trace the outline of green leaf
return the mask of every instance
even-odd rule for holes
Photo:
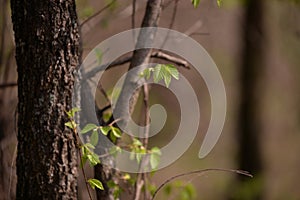
[[[217,0],[217,4],[219,8],[220,8],[222,4],[222,0]]]
[[[98,65],[99,64],[103,63],[102,62],[103,53],[102,52],[100,49],[97,48],[94,50],[96,55]]]
[[[112,134],[116,137],[119,138],[121,137],[121,130],[120,129],[115,127],[111,127]]]
[[[172,76],[173,77],[178,80],[179,78],[179,73],[176,67],[170,64],[164,65],[166,64],[159,64],[155,66],[154,71],[153,78],[155,83],[157,83],[161,80],[164,79],[164,80],[166,87],[169,87],[171,80]]]
[[[161,152],[159,148],[157,147],[153,147],[151,150],[150,160],[150,164],[152,169],[156,169],[158,167],[160,160]]]
[[[70,122],[66,122],[65,125],[66,126],[70,128],[71,129],[75,129],[76,127],[76,123],[73,121],[68,121]]]
[[[153,184],[148,184],[147,187],[148,190],[152,196],[153,196],[157,189],[157,187]]]
[[[200,0],[192,0],[192,5],[193,3],[194,8],[197,8],[200,2]]]
[[[131,179],[131,178],[130,174],[126,173],[125,173],[122,178],[123,180],[127,180]]]
[[[86,149],[90,151],[90,149],[95,149],[95,147],[91,144],[89,143],[87,143],[82,147],[86,148],[88,148]]]
[[[95,187],[96,187],[101,190],[104,190],[104,188],[102,184],[99,180],[95,179],[89,179],[88,182],[93,189],[95,189]]]
[[[116,186],[117,184],[112,180],[107,181],[106,183],[108,187],[108,188],[112,188]]]
[[[98,134],[98,133],[97,129],[94,129],[90,138],[90,143],[94,146],[96,146],[98,143],[98,137],[99,139]]]
[[[80,111],[80,108],[75,107],[70,110],[71,111],[66,112],[69,118],[73,118],[76,112]]]
[[[153,75],[153,79],[155,83],[157,83],[164,78],[164,70],[163,65],[159,64],[155,66]]]
[[[102,133],[102,134],[107,136],[110,130],[111,130],[111,126],[101,126],[100,129]]]
[[[175,78],[177,81],[179,78],[179,71],[178,70],[174,65],[168,64],[169,65],[165,65],[166,69],[169,73],[169,74]]]
[[[94,129],[97,129],[97,125],[93,124],[89,123],[91,124],[87,124],[80,132],[82,134],[84,134]]]
[[[158,167],[160,160],[160,156],[156,154],[151,154],[150,157],[150,164],[152,169],[156,169]]]
[[[153,68],[147,68],[139,75],[142,77],[146,77],[144,78],[149,79],[151,75],[151,71],[153,71]]]
[[[111,112],[108,112],[104,113],[102,117],[103,117],[104,122],[108,122],[110,119],[112,115],[112,113]]]
[[[167,88],[169,87],[171,80],[171,75],[165,75],[164,77],[164,81]]]
[[[119,186],[115,186],[114,188],[113,195],[115,200],[119,199],[120,193],[121,195],[122,190]]]
[[[158,147],[154,147],[151,149],[151,153],[158,154],[156,155],[161,155],[161,151]]]
[[[87,157],[91,165],[94,166],[101,163],[100,162],[98,155],[92,152],[92,153],[87,155]]]
[[[110,134],[109,138],[110,138],[113,143],[115,143],[117,139],[117,138],[114,134]]]
[[[133,138],[133,145],[136,146],[142,146],[142,142],[139,140],[135,138]]]

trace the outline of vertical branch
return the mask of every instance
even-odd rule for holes
[[[131,22],[131,26],[133,30],[135,27],[135,20],[136,6],[136,0],[133,0],[132,5],[132,11]]]
[[[149,63],[149,59],[152,53],[152,49],[138,49],[134,51],[133,55],[129,69],[130,70],[138,66],[144,66],[139,68],[139,70],[133,70],[135,71],[129,75],[131,76],[126,76],[121,92],[116,104],[115,109],[118,113],[118,118],[124,119],[121,124],[126,126],[136,103],[139,95],[140,89],[136,90],[132,96],[130,97],[131,94],[128,91],[137,84],[141,80],[139,76],[140,72],[146,68],[145,64]],[[142,27],[156,27],[158,23],[159,17],[161,12],[162,0],[148,0],[146,8],[146,12],[142,23]],[[145,42],[149,44],[153,43],[154,37],[155,37],[155,33],[154,29],[150,30],[142,30],[139,35],[136,47],[142,47]],[[130,99],[129,106],[129,110],[128,107],[128,99]]]
[[[146,128],[145,128],[143,144],[144,147],[147,151],[148,146],[149,134],[149,126],[146,126],[150,124],[149,102],[149,89],[148,84],[144,84],[143,87],[143,91],[144,99],[143,99],[145,110],[145,124],[144,124]],[[143,172],[143,169],[147,161],[147,157],[143,157],[143,158],[141,161],[140,167],[140,171],[138,175],[137,174],[137,178],[135,186],[135,194],[133,199],[135,200],[139,200],[140,199],[142,187],[145,185],[146,187],[146,177],[147,179],[146,173]],[[147,196],[147,191],[146,189],[144,190],[145,194],[144,196]]]
[[[1,69],[3,62],[4,58],[2,57],[4,57],[5,41],[6,29],[7,13],[7,4],[8,0],[3,0],[2,9],[2,29],[0,30],[2,34],[1,33],[0,46],[0,69]]]
[[[124,82],[120,95],[116,103],[115,110],[119,110],[119,114],[118,118],[126,119],[121,122],[126,125],[137,101],[139,94],[140,89],[133,94],[131,98],[130,97],[131,94],[128,92],[134,85],[138,83],[140,77],[139,75],[141,71],[145,69],[146,65],[145,67],[135,71],[135,73],[129,76],[127,75]],[[142,27],[156,27],[160,16],[162,4],[162,0],[148,0],[145,13],[142,24]],[[133,56],[130,64],[129,69],[130,70],[138,66],[144,65],[148,63],[153,49],[138,49],[133,52]],[[137,43],[135,47],[142,47],[145,42],[149,44],[153,43],[155,35],[155,31],[143,31],[139,34]],[[105,183],[105,181],[110,179],[113,173],[113,169],[105,170],[103,165],[95,167],[95,178],[99,179]],[[103,191],[97,191],[97,199],[111,199],[111,192]],[[128,107],[128,99],[130,99],[129,106],[129,110]],[[108,186],[104,183],[104,187]]]

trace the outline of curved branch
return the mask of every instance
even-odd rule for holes
[[[168,179],[160,185],[154,193],[151,199],[151,200],[155,200],[154,199],[159,191],[168,183],[174,180],[175,179],[186,176],[196,174],[201,174],[213,171],[228,172],[235,173],[247,176],[252,178],[253,177],[249,172],[241,170],[226,169],[214,168],[210,168],[212,169],[207,169],[192,171],[176,175]]]

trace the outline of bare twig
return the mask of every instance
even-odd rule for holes
[[[131,22],[131,26],[133,30],[135,27],[135,20],[136,6],[136,0],[133,0],[132,3],[132,11]]]
[[[178,5],[179,0],[175,0],[174,5],[173,11],[170,23],[169,25],[167,34],[162,45],[161,44],[161,49],[163,48],[169,36],[170,30],[173,28],[176,16]]]
[[[236,173],[239,174],[247,176],[252,178],[253,177],[249,172],[241,170],[226,169],[212,168],[211,169],[207,169],[192,171],[176,175],[168,179],[161,184],[154,193],[151,199],[151,200],[155,200],[154,199],[159,191],[168,183],[174,180],[175,179],[186,176],[196,174],[201,174],[213,171],[226,172]]]
[[[145,122],[144,124],[145,128],[143,144],[144,147],[147,151],[148,146],[149,134],[149,126],[148,126],[150,122],[149,103],[149,91],[148,84],[145,83],[143,86],[143,91],[144,99],[143,99],[145,110]],[[147,158],[145,157],[143,157],[140,163],[140,167],[139,172],[137,176],[137,180],[135,186],[135,191],[134,200],[139,200],[141,195],[141,192],[143,185],[146,185],[146,175],[143,171],[145,163],[147,162]],[[148,196],[147,195],[147,191],[145,188],[144,193],[144,197]]]
[[[170,0],[165,3],[164,4],[162,7],[162,11],[163,10],[170,6],[173,1],[178,1],[176,0]],[[181,0],[177,0],[179,1]]]
[[[97,73],[101,71],[105,71],[104,70],[112,68],[117,66],[122,65],[131,61],[132,56],[128,56],[121,58],[117,60],[116,60],[109,64],[109,63],[104,64],[96,67],[84,74],[83,73],[83,78],[81,79],[86,80],[92,77]]]
[[[132,58],[132,56],[126,56],[116,60],[109,64],[107,63],[96,67],[84,74],[83,75],[83,80],[86,80],[94,76],[95,76],[96,73],[109,69],[131,62]],[[187,61],[178,57],[173,56],[169,54],[165,53],[161,51],[156,51],[158,52],[152,52],[150,56],[153,58],[156,58],[168,61],[173,63],[181,67],[183,67],[189,69],[190,69],[190,67]]]
[[[0,89],[6,88],[9,87],[14,87],[18,85],[17,83],[3,83],[5,84],[0,84]]]
[[[106,5],[101,9],[95,13],[87,19],[80,24],[80,27],[82,27],[88,22],[92,19],[99,15],[100,14],[111,6],[116,2],[116,0],[112,0],[111,2]]]
[[[190,67],[189,63],[185,60],[178,57],[173,56],[169,54],[165,53],[161,51],[156,51],[158,52],[154,52],[151,54],[151,58],[152,57],[165,60],[173,63],[177,65],[185,68],[190,69]]]
[[[77,129],[73,124],[72,122],[72,129],[75,136],[77,149],[79,156],[81,167],[85,183],[86,187],[90,200],[93,200],[92,196],[90,192],[88,183],[86,173],[85,175],[84,164],[82,159],[82,155],[80,147],[82,144],[78,134]]]
[[[4,0],[2,9],[2,20],[3,18],[2,22],[3,24],[1,32],[2,32],[0,42],[0,69],[2,66],[4,54],[5,41],[6,29],[6,24],[5,24],[7,20],[6,21],[7,15],[7,5],[8,1],[6,0]]]

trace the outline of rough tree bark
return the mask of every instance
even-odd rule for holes
[[[34,0],[30,1],[16,0],[11,0],[11,4],[13,27],[15,35],[16,51],[16,57],[18,73],[18,96],[19,100],[18,109],[18,140],[17,173],[18,178],[17,185],[17,199],[77,199],[77,153],[75,140],[72,131],[65,127],[64,123],[68,121],[65,111],[71,109],[72,95],[75,77],[80,59],[80,46],[78,25],[75,4],[75,0]]]

